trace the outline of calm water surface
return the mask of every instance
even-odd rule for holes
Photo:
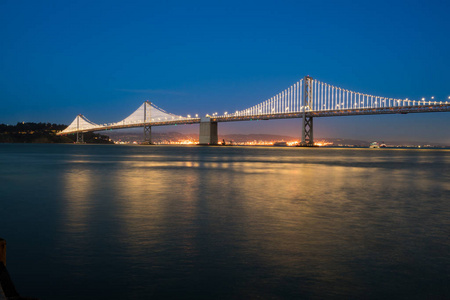
[[[48,299],[367,299],[450,299],[450,150],[326,149],[219,147],[111,146],[89,145],[22,145],[2,144],[0,150],[0,236],[8,241],[7,264],[17,288],[22,295]]]

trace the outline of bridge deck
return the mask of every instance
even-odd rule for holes
[[[386,114],[402,114],[415,113],[438,112],[446,112],[450,111],[450,104],[446,103],[440,103],[440,104],[408,106],[398,107],[368,108],[336,110],[312,111],[306,111],[306,117],[322,117],[345,116],[365,115]],[[126,124],[122,125],[118,124],[100,126],[87,129],[82,129],[57,133],[60,135],[77,133],[78,132],[87,132],[102,131],[120,129],[141,127],[148,126],[162,126],[173,125],[196,124],[201,122],[201,118],[190,118],[190,119],[163,121],[157,122],[139,122],[131,124]],[[294,112],[290,113],[264,114],[258,115],[236,116],[231,115],[227,116],[212,117],[210,118],[212,122],[226,122],[241,121],[264,120],[278,119],[301,118],[303,117],[303,112]]]

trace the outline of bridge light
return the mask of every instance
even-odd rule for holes
[[[195,114],[195,117],[198,118],[198,114]]]
[[[191,118],[191,115],[187,115],[188,118]]]
[[[228,113],[229,112],[224,112],[224,115],[227,115]]]
[[[425,98],[422,98],[422,101],[425,101]]]

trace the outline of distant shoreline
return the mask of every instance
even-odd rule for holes
[[[76,142],[76,135],[74,134],[59,136],[55,134],[68,126],[64,124],[38,123],[30,123],[22,122],[15,125],[10,125],[0,124],[0,143],[27,143],[50,144],[70,144]],[[299,142],[299,138],[290,136],[271,134],[227,134],[223,135],[219,135],[219,141],[224,140],[227,145],[240,146],[251,146],[290,147]],[[142,143],[143,134],[134,132],[108,131],[108,136],[92,132],[84,133],[84,141],[88,144],[127,144],[134,145]],[[187,134],[176,132],[156,132],[152,134],[152,142],[157,145],[194,144],[198,143],[198,135],[193,133]],[[341,138],[314,138],[315,143],[322,148],[369,148],[370,141]],[[434,143],[419,141],[413,141],[401,142],[389,141],[381,142],[380,143],[386,144],[388,149],[449,149],[450,145],[446,145],[441,143]],[[276,143],[283,143],[288,145],[272,145]]]
[[[326,149],[333,150],[331,149],[342,150],[368,150],[376,152],[377,151],[405,150],[450,150],[450,146],[421,147],[417,146],[418,147],[409,146],[411,147],[397,147],[373,148],[358,146],[359,147],[341,146],[329,146],[309,147],[287,146],[261,145],[228,145],[224,146],[218,145],[213,145],[209,146],[194,144],[155,144],[151,145],[137,144],[125,144],[103,143],[86,143],[78,144],[74,142],[72,143],[44,143],[34,142],[30,143],[22,142],[16,142],[12,143],[6,142],[0,142],[0,146],[3,145],[66,145],[83,146],[102,145],[107,146],[130,147],[134,146],[135,147],[200,147],[227,148],[231,147],[242,148],[246,147],[247,148],[287,148],[310,149]]]

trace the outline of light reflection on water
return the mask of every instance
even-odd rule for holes
[[[450,210],[449,199],[450,151],[382,150],[215,147],[172,147],[44,146],[10,146],[19,148],[2,148],[0,179],[10,181],[1,190],[11,205],[5,209],[0,225],[15,224],[3,233],[10,244],[28,245],[30,234],[42,234],[40,242],[51,246],[36,252],[40,260],[24,259],[25,250],[8,251],[8,262],[26,294],[47,299],[148,298],[246,299],[323,298],[444,298],[450,295],[448,287]],[[23,205],[19,207],[27,216],[37,205],[34,193],[14,187],[44,176],[48,181],[40,181],[40,193],[48,210],[40,208],[47,219],[38,221],[47,225],[45,233],[29,227],[36,221],[17,216],[18,206],[12,200],[20,196]],[[28,269],[44,268],[54,275],[29,278]]]

